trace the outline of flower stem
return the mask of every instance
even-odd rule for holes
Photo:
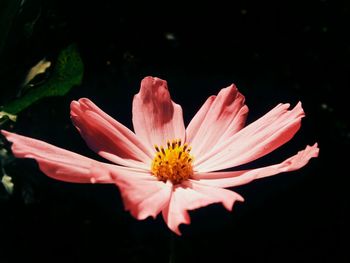
[[[174,233],[171,233],[169,245],[170,250],[169,263],[175,263],[176,261],[176,237]]]

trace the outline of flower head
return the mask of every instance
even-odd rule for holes
[[[192,161],[193,163],[193,156],[190,155],[191,148],[187,144],[181,145],[181,140],[173,140],[172,142],[168,141],[166,149],[163,146],[159,147],[156,144],[155,147],[156,153],[151,166],[151,173],[163,182],[170,181],[175,185],[180,183],[185,180],[188,180],[193,174]]]
[[[255,169],[230,171],[221,171],[228,168],[235,167],[255,160],[271,152],[291,139],[300,127],[304,113],[300,102],[291,111],[288,104],[280,104],[251,124],[245,126],[248,109],[243,95],[232,85],[221,90],[218,95],[209,97],[185,129],[181,107],[172,101],[165,81],[158,78],[147,77],[141,81],[140,92],[135,95],[133,102],[133,132],[105,113],[87,98],[71,102],[71,118],[74,124],[91,149],[112,163],[103,163],[57,147],[44,142],[5,131],[1,133],[11,142],[14,155],[19,158],[34,158],[38,163],[40,168],[46,175],[59,180],[78,183],[114,183],[120,188],[125,208],[136,218],[141,220],[151,216],[155,218],[161,212],[169,228],[180,235],[179,225],[191,223],[188,211],[216,203],[222,203],[225,208],[231,211],[234,203],[243,199],[240,195],[226,188],[232,187],[248,183],[253,180],[301,168],[313,157],[317,157],[319,149],[316,144],[307,147],[295,155],[280,163]]]

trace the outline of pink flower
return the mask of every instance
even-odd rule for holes
[[[284,172],[300,169],[313,157],[317,157],[319,150],[316,144],[307,147],[293,156],[280,163],[250,170],[230,171],[220,171],[253,161],[271,152],[291,139],[300,127],[304,113],[300,102],[291,111],[288,104],[280,104],[256,121],[244,127],[248,111],[247,107],[244,103],[244,97],[233,84],[221,90],[218,95],[209,97],[185,129],[181,106],[172,101],[165,81],[158,78],[147,77],[142,80],[139,93],[135,95],[133,102],[133,124],[135,133],[105,113],[88,99],[84,98],[71,102],[71,118],[74,124],[91,149],[114,164],[99,162],[75,153],[54,146],[44,142],[5,131],[1,133],[11,142],[14,155],[19,158],[32,158],[37,161],[41,170],[50,177],[63,181],[79,183],[114,183],[119,187],[125,207],[136,218],[141,220],[150,216],[155,217],[161,212],[166,223],[171,230],[180,235],[179,225],[191,223],[188,211],[216,203],[221,203],[227,210],[231,211],[235,202],[244,200],[240,195],[226,188],[246,184],[254,180]]]

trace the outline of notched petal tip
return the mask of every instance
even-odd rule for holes
[[[168,86],[167,81],[156,77],[154,77],[149,76],[142,79],[141,84],[140,90],[139,94],[142,96],[149,93],[150,92],[155,92],[164,89],[164,95],[167,95],[168,93]]]
[[[238,93],[238,89],[234,83],[232,83],[232,84],[226,87],[227,88],[222,88],[220,92],[224,92],[225,91],[235,94],[237,91]]]
[[[70,105],[71,111],[74,110],[78,110],[78,109],[84,112],[87,110],[97,108],[97,106],[89,99],[84,97],[77,100],[73,100]]]
[[[307,145],[305,150],[303,151],[310,153],[312,157],[318,157],[319,153],[319,149],[320,150],[317,142],[316,142],[312,145]],[[302,152],[301,150],[300,152]]]
[[[143,104],[147,104],[148,105],[156,103],[158,104],[158,108],[162,109],[162,107],[166,107],[162,110],[168,110],[172,111],[172,107],[170,107],[169,102],[171,100],[170,95],[168,88],[167,82],[166,81],[159,78],[153,77],[145,77],[141,82],[140,89],[138,93],[134,96],[134,99],[142,101]]]
[[[297,112],[297,116],[301,118],[305,117],[305,113],[303,108],[302,105],[301,101],[299,101],[296,105],[291,111],[293,111]]]
[[[139,92],[134,96],[133,105],[133,118],[132,118],[135,134],[151,148],[153,144],[164,145],[169,138],[179,138],[184,140],[185,132],[181,106],[173,102],[170,95],[166,81],[158,78],[151,77],[147,77],[142,80]]]
[[[301,168],[306,165],[309,161],[310,159],[318,157],[319,152],[319,148],[316,142],[313,146],[307,145],[305,149],[300,151],[294,156],[291,157],[284,161],[280,168],[281,172],[284,172],[297,170]]]
[[[225,88],[221,89],[217,95],[209,97],[190,122],[187,128],[186,133],[188,141],[193,145],[194,153],[197,156],[203,156],[210,151],[217,145],[221,143],[224,143],[236,133],[244,127],[248,111],[248,108],[245,104],[245,97],[240,93],[235,85],[233,84]]]
[[[82,104],[93,104],[93,102],[89,99],[85,97],[83,97],[79,99],[78,102]]]
[[[141,82],[141,86],[143,84],[147,84],[145,83],[150,84],[161,83],[165,83],[166,85],[167,81],[157,77],[149,76],[147,76],[143,78]],[[149,83],[150,82],[152,83]]]
[[[236,194],[237,198],[236,201],[245,202],[244,196],[243,198],[241,195],[240,195],[236,193],[237,195]]]
[[[70,116],[71,118],[78,117],[78,113],[80,112],[80,105],[78,101],[73,100],[70,104]]]
[[[318,144],[317,142],[312,145],[307,145],[306,149],[303,151],[299,151],[304,153],[302,154],[305,156],[307,156],[303,158],[317,158],[319,154],[320,148],[319,150]]]

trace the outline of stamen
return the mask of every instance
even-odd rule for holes
[[[161,147],[161,151],[163,154],[164,155],[165,155],[165,151],[163,147]]]
[[[176,139],[174,140],[168,140],[166,143],[167,148],[160,146],[155,145],[154,147],[156,151],[156,153],[152,163],[151,169],[151,173],[158,178],[158,180],[165,182],[169,180],[174,184],[178,184],[185,180],[189,179],[193,172],[192,163],[193,157],[190,153],[191,147],[189,147],[187,143],[182,144],[181,139]]]

